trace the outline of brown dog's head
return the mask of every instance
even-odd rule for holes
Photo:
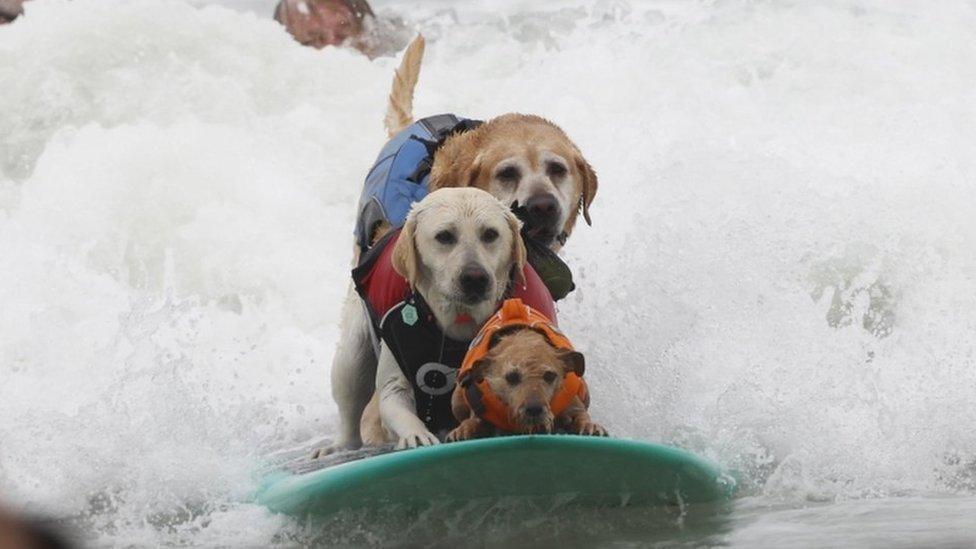
[[[542,333],[527,327],[516,327],[495,332],[489,352],[474,364],[471,371],[462,383],[478,382],[486,380],[494,393],[507,407],[514,423],[521,427],[523,433],[552,432],[555,420],[549,405],[554,395],[562,389],[564,376],[571,371],[582,377],[585,368],[584,357],[580,352],[554,348]]]
[[[507,114],[491,120],[475,129],[449,138],[437,155],[431,171],[430,188],[473,186],[485,190],[507,205],[517,204],[525,208],[528,234],[554,250],[561,246],[560,235],[567,236],[573,231],[578,214],[582,211],[585,221],[590,224],[589,207],[596,195],[598,183],[596,175],[579,150],[558,126],[538,116],[517,114]]]

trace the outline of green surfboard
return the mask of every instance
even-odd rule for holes
[[[735,481],[710,462],[685,451],[662,445],[618,439],[567,435],[540,435],[490,438],[387,453],[313,470],[308,465],[292,470],[279,470],[266,476],[257,494],[257,501],[272,511],[302,518],[325,517],[345,510],[380,509],[417,510],[437,501],[458,503],[489,498],[555,498],[581,506],[638,506],[679,505],[727,501],[735,488]]]

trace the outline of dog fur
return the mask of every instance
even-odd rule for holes
[[[475,187],[487,191],[508,206],[516,202],[529,210],[529,233],[557,252],[561,245],[560,233],[567,237],[571,234],[581,211],[587,224],[591,224],[590,208],[598,189],[597,175],[579,149],[557,125],[539,116],[511,113],[487,121],[477,128],[449,137],[438,152],[431,170],[429,185],[431,190],[449,187]],[[397,71],[390,96],[385,123],[391,137],[415,121],[412,112],[414,91],[419,75],[425,44],[422,36],[418,36],[408,47]]]
[[[521,224],[512,212],[485,191],[469,189],[442,189],[432,193],[413,206],[393,251],[393,266],[429,304],[439,327],[447,337],[457,340],[470,340],[489,316],[495,312],[507,289],[512,268],[521,273],[526,254],[520,234]],[[402,373],[391,351],[381,342],[378,356],[373,350],[369,317],[359,296],[352,291],[346,300],[341,336],[332,370],[332,392],[340,411],[340,433],[335,445],[325,451],[357,448],[363,443],[360,424],[364,409],[375,392],[379,418],[385,430],[392,434],[400,448],[437,444],[439,439],[417,418],[411,383]],[[489,278],[485,295],[473,298],[459,289],[461,273],[470,268],[482,269]],[[454,242],[446,245],[440,235],[449,232]]]
[[[487,380],[493,393],[507,406],[515,423],[521,427],[520,434],[551,433],[557,430],[571,433],[596,436],[607,436],[607,431],[600,425],[592,421],[588,413],[589,399],[583,401],[578,397],[558,416],[554,416],[549,406],[550,401],[561,389],[564,376],[571,371],[582,377],[585,367],[585,361],[582,353],[554,348],[542,333],[528,327],[520,327],[510,331],[501,331],[492,337],[497,340],[485,357],[475,362],[468,377],[457,386],[452,396],[453,413],[461,424],[447,436],[447,441],[457,441],[490,436],[496,433],[494,426],[475,415],[464,400],[463,392],[468,383]]]

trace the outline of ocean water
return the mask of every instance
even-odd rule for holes
[[[741,494],[721,516],[599,514],[546,525],[512,523],[480,533],[487,543],[576,541],[616,545],[851,546],[971,546],[976,543],[976,101],[976,6],[972,1],[601,1],[477,2],[375,0],[379,14],[429,38],[414,111],[419,115],[447,112],[485,118],[512,111],[542,114],[565,128],[600,175],[593,227],[580,226],[565,251],[579,287],[560,307],[561,324],[587,356],[593,415],[618,436],[673,444],[700,453],[738,474]],[[33,0],[22,20],[0,28],[0,498],[12,510],[56,517],[89,545],[236,546],[411,543],[424,528],[349,522],[318,533],[248,502],[267,456],[330,438],[337,418],[327,379],[351,257],[353,209],[363,178],[384,141],[382,118],[396,58],[300,47],[269,18],[272,1]]]

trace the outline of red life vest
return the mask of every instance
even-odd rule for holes
[[[392,264],[392,254],[401,229],[397,229],[384,236],[365,255],[359,265],[352,272],[357,291],[367,304],[374,319],[377,328],[390,309],[410,296],[411,290],[408,281],[395,271]],[[526,304],[545,315],[553,324],[557,324],[555,303],[548,289],[531,265],[526,264],[523,269],[524,284],[518,284],[513,281],[509,293],[504,298],[519,298]]]

